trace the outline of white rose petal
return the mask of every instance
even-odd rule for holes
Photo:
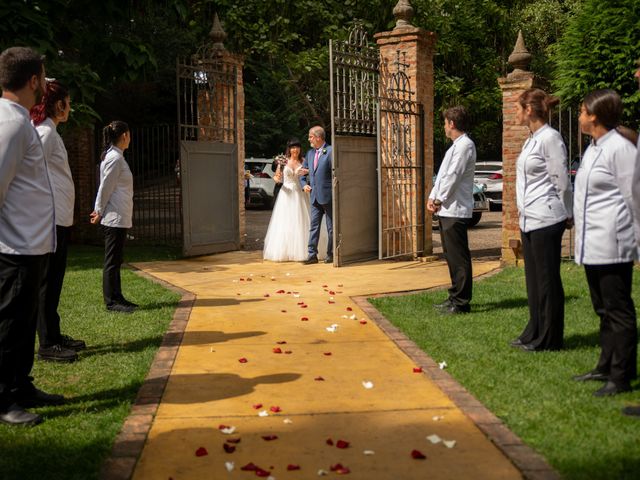
[[[317,473],[318,476],[327,476],[328,474],[328,472],[322,469],[319,469]]]
[[[228,472],[230,472],[234,470],[235,466],[234,462],[225,462],[225,468],[226,468]]]
[[[445,418],[443,417],[445,416],[441,416],[437,415],[435,416],[433,416],[432,419],[434,421],[439,421]]]
[[[353,320],[357,320],[357,316],[354,314],[352,314],[349,318]]]
[[[443,440],[444,445],[448,448],[452,448],[456,445],[456,441],[455,440],[451,440],[447,441],[448,440]]]
[[[443,370],[448,366],[446,362],[447,361],[443,361],[439,363],[439,367],[442,371]]]
[[[430,435],[425,438],[430,441],[432,444],[436,444],[441,442],[442,440],[438,435],[434,434]]]
[[[266,410],[263,410],[258,413],[258,416],[262,417],[266,417],[270,415],[269,414]]]
[[[291,424],[294,422],[291,419],[287,418],[286,417],[283,421],[283,423],[287,424]]]
[[[231,426],[227,427],[220,429],[221,433],[228,435],[229,435],[233,434],[236,430],[236,427],[234,426]]]
[[[363,381],[362,384],[364,388],[368,389],[372,389],[374,385],[373,382],[369,381]]]
[[[376,453],[372,450],[364,450],[363,453],[365,455],[373,455]]]

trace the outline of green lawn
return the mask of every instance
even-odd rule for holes
[[[571,380],[572,375],[586,372],[595,366],[599,352],[598,341],[599,321],[592,310],[583,269],[567,262],[562,268],[566,298],[565,350],[558,352],[542,352],[528,353],[511,348],[507,343],[518,336],[528,320],[528,313],[523,269],[511,268],[475,283],[472,314],[460,316],[443,316],[434,312],[433,305],[446,299],[446,290],[405,296],[370,299],[371,303],[436,361],[446,360],[449,373],[454,377],[529,445],[539,452],[567,479],[640,479],[640,419],[622,416],[619,410],[627,403],[640,402],[640,391],[603,399],[593,397],[591,393],[603,384],[594,382],[580,383]],[[635,271],[633,291],[636,307],[640,306],[640,271]]]
[[[45,417],[45,422],[35,427],[19,428],[0,425],[0,479],[87,479],[96,478],[103,461],[109,453],[113,442],[143,381],[179,300],[180,296],[123,268],[122,277],[123,291],[126,297],[140,305],[138,311],[130,315],[106,312],[102,301],[101,274],[103,249],[94,247],[72,247],[60,307],[63,332],[86,341],[88,348],[80,353],[80,360],[70,365],[36,361],[33,371],[36,386],[48,392],[64,394],[69,400],[64,406],[33,409]],[[176,252],[166,249],[135,248],[127,246],[125,250],[125,261],[175,258]]]

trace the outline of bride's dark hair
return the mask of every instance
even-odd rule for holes
[[[297,138],[293,137],[294,138],[289,139],[286,146],[285,155],[287,157],[289,157],[291,148],[296,146],[300,148],[300,151],[298,161],[303,162],[304,158],[302,155],[301,143]]]

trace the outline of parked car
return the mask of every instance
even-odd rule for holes
[[[248,205],[260,205],[269,208],[273,207],[279,189],[276,188],[276,183],[273,178],[275,174],[272,168],[273,159],[263,158],[247,158],[245,161],[245,172],[248,171],[250,176],[249,181],[249,201]]]
[[[470,225],[472,227],[478,224],[482,217],[483,212],[490,211],[490,206],[489,201],[485,194],[486,184],[474,181],[473,195],[474,199],[474,208]],[[438,219],[438,215],[435,213],[432,217],[432,224],[434,228],[439,228]],[[435,182],[436,176],[433,177],[433,182]]]
[[[474,181],[486,184],[486,189],[485,194],[489,201],[491,211],[501,210],[502,206],[503,178],[503,170],[501,161],[485,161],[483,162],[476,162],[475,169]]]

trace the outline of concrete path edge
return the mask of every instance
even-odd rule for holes
[[[526,480],[558,480],[562,477],[548,464],[544,458],[528,446],[499,419],[450,375],[439,367],[437,363],[368,302],[369,298],[405,295],[431,291],[442,287],[430,289],[350,297],[416,365],[421,367],[423,371],[504,454],[520,471]],[[143,449],[175,360],[195,299],[194,294],[131,266],[138,275],[182,295],[176,310],[151,365],[149,372],[115,441],[110,454],[103,464],[98,477],[102,480],[127,480],[131,478]],[[501,270],[497,269],[477,278],[494,275]]]

